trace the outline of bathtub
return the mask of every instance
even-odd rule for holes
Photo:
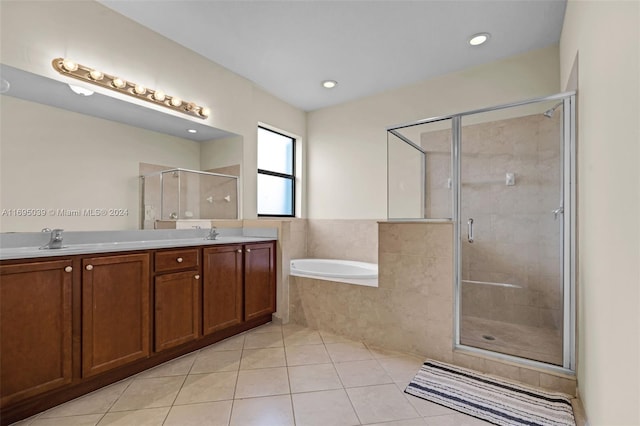
[[[290,275],[344,283],[374,287],[378,287],[378,265],[373,263],[346,260],[328,259],[295,259],[290,261]]]

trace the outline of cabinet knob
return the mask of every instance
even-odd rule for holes
[[[251,252],[251,249],[246,249],[246,252],[249,253]]]
[[[93,265],[90,264],[88,265],[84,268],[88,271],[94,270],[93,269]]]
[[[182,263],[183,262],[183,258],[181,257],[179,257],[176,259],[178,263]]]
[[[196,275],[195,274],[194,279],[199,280],[200,279],[200,275]]]
[[[242,253],[242,251],[243,250],[239,249],[238,248],[237,253]]]
[[[64,270],[66,271],[64,272],[72,272],[73,268],[70,266],[66,266]]]

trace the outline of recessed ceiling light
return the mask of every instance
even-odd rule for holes
[[[477,46],[482,44],[486,42],[490,37],[490,33],[477,33],[479,34],[474,34],[469,40],[469,44],[473,46]]]
[[[330,89],[336,87],[338,83],[334,80],[326,80],[322,82],[322,86],[325,88]]]
[[[190,133],[194,134],[198,132],[197,131],[196,129],[188,129],[187,131]]]
[[[85,96],[89,96],[91,95],[95,93],[93,91],[80,86],[69,84],[68,85],[73,92],[79,95]]]

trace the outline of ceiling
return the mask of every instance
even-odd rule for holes
[[[535,49],[558,43],[562,29],[566,0],[413,0],[351,0],[347,1],[325,0],[256,0],[234,1],[206,0],[152,0],[142,1],[98,0],[104,5],[112,9],[248,79],[279,98],[305,111],[310,111],[334,105]],[[481,31],[492,34],[488,43],[475,47],[468,44],[470,36]],[[322,88],[321,82],[327,79],[338,80],[338,86],[331,90]]]

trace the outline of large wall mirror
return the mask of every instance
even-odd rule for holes
[[[150,211],[142,202],[140,175],[167,169],[177,168],[241,176],[242,164],[242,136],[206,125],[195,119],[167,113],[98,93],[86,96],[74,93],[66,83],[0,64],[2,83],[0,105],[0,232],[36,232],[46,227],[70,230],[111,230],[140,229],[145,223],[145,210]],[[238,203],[239,193],[220,196],[204,194],[215,202]]]

